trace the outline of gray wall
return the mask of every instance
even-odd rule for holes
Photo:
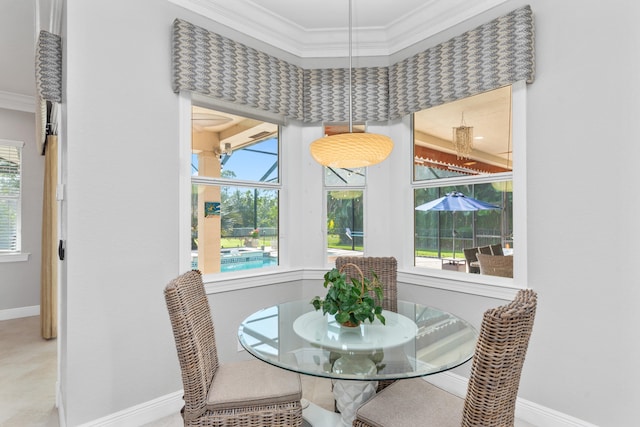
[[[37,307],[40,302],[41,230],[43,178],[44,158],[37,150],[35,144],[35,115],[31,113],[0,108],[0,139],[6,139],[24,142],[22,163],[23,180],[22,229],[22,251],[30,253],[28,260],[24,262],[0,262],[0,310],[9,310],[33,314],[34,306],[37,314]]]
[[[183,9],[155,0],[96,2],[67,0],[64,36],[66,101],[63,109],[66,157],[68,253],[63,294],[62,396],[68,425],[81,424],[174,392],[180,388],[175,352],[161,290],[165,283],[179,273],[178,234],[178,103],[170,88],[170,25],[175,17],[191,18]],[[639,232],[633,208],[640,201],[634,185],[639,146],[630,130],[640,114],[637,55],[640,32],[636,24],[640,5],[620,0],[601,2],[530,0],[536,21],[537,77],[527,94],[527,158],[528,284],[539,292],[539,310],[521,385],[521,396],[531,402],[598,425],[627,426],[637,424],[634,403],[640,401],[636,305],[640,298],[634,251]],[[403,296],[419,299],[476,320],[485,308],[500,301],[430,288],[431,279],[425,277],[420,286],[402,286]],[[233,292],[212,296],[215,322],[237,322],[241,315],[229,314],[235,305],[249,309],[298,294],[285,283],[269,293],[264,290]],[[407,175],[389,173],[389,165],[371,169],[377,190],[399,203],[411,202],[409,195],[394,188],[406,188]],[[297,230],[317,230],[317,216],[299,215],[291,220]],[[316,262],[291,241],[292,259],[303,261],[302,267],[317,267]],[[235,356],[231,331],[222,332],[221,351],[226,358]],[[478,20],[521,6],[522,1],[510,1]],[[371,210],[373,224],[382,228],[387,209]],[[372,240],[371,252],[383,255],[385,241]],[[299,162],[305,165],[309,157],[303,152]],[[401,162],[401,151],[389,163]],[[411,265],[409,259],[400,259],[401,266]],[[313,188],[305,196],[315,200]],[[394,249],[403,243],[389,242]]]

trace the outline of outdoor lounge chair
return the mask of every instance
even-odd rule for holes
[[[492,255],[492,251],[491,246],[487,245],[488,246],[481,246],[477,248],[478,252],[478,253]]]
[[[503,306],[487,310],[484,314],[474,356],[466,395],[464,399],[449,393],[420,378],[397,381],[369,400],[357,410],[353,427],[391,427],[424,426],[457,427],[466,426],[501,427],[514,426],[515,406],[521,373],[534,321],[537,304],[537,294],[532,290],[520,290],[512,302]]]
[[[476,263],[478,262],[477,258],[478,250],[477,246],[472,248],[464,248],[463,250],[466,261],[467,273],[471,273],[478,274],[480,273],[480,269],[478,265],[473,265],[470,263]]]
[[[164,292],[176,344],[184,389],[184,406],[181,411],[185,426],[302,426],[301,382],[298,374],[278,368],[257,360],[219,364],[213,323],[200,272],[194,269],[171,281],[166,287]]]
[[[480,272],[481,274],[505,277],[513,277],[513,256],[502,256],[494,255],[478,254],[477,256],[480,267]]]
[[[499,244],[490,245],[491,253],[493,255],[497,255],[501,256],[504,255],[503,251],[502,244],[499,243]]]

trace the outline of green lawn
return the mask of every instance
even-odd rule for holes
[[[244,237],[232,237],[230,238],[221,238],[221,248],[231,248],[244,247]],[[328,247],[334,249],[352,250],[351,244],[340,244],[340,235],[328,235]],[[416,252],[416,256],[421,257],[433,257],[437,259],[438,255],[437,251],[418,250]],[[260,246],[271,246],[271,237],[260,237]],[[443,251],[441,255],[442,258],[449,258],[453,256],[452,252]],[[462,252],[456,252],[456,258],[465,258]],[[355,250],[363,251],[362,246],[355,245]]]

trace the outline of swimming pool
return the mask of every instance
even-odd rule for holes
[[[220,260],[221,266],[220,272],[240,271],[278,265],[278,261],[277,256],[272,256],[271,252],[265,252],[260,249],[250,248],[231,248],[229,249],[221,249],[221,256]],[[191,257],[192,265],[192,269],[198,269],[198,257],[197,252],[193,251]]]
[[[278,260],[274,257],[263,257],[262,261],[246,262],[242,262],[230,264],[221,264],[221,272],[238,271],[265,267],[278,265]]]

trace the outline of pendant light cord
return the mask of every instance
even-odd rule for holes
[[[349,112],[348,110],[349,118],[349,133],[352,133],[352,0],[349,0],[349,15],[348,13],[349,19],[349,71],[348,75],[349,81]]]
[[[352,17],[353,13],[352,0],[348,0],[349,10],[348,15],[349,47],[348,45],[349,67],[347,75],[348,81],[348,120],[349,126],[348,131],[325,136],[312,142],[309,148],[312,156],[317,162],[326,167],[343,169],[362,168],[378,164],[388,157],[393,148],[393,141],[388,136],[379,134],[362,132],[353,132],[353,79],[353,21]],[[365,127],[368,115],[366,99],[362,98],[363,116],[361,120]],[[344,96],[339,101],[344,108]]]

